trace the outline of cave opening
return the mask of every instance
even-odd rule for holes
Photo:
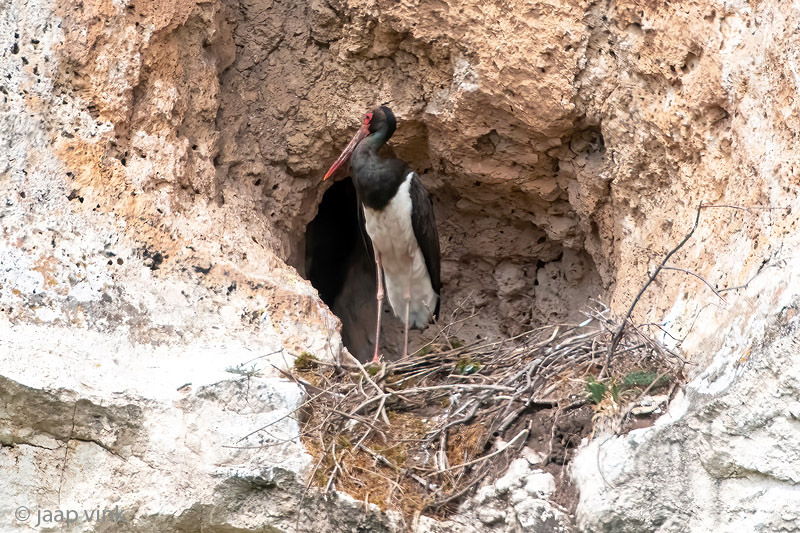
[[[513,337],[530,328],[573,317],[586,305],[592,295],[601,294],[601,281],[591,256],[583,249],[574,249],[548,238],[545,230],[529,220],[502,218],[489,211],[490,201],[479,211],[459,207],[458,195],[448,185],[431,190],[442,249],[443,297],[439,322],[424,331],[411,331],[409,335],[410,352],[419,348],[441,332],[459,343],[494,337]],[[321,299],[342,322],[342,342],[350,353],[362,361],[369,360],[374,350],[376,301],[375,266],[368,237],[358,216],[357,197],[350,177],[334,182],[323,195],[314,218],[307,224],[305,234],[305,276],[318,291]],[[402,322],[385,301],[382,319],[380,352],[390,360],[399,356],[403,340]]]
[[[533,328],[560,321],[579,319],[591,298],[601,294],[604,286],[569,202],[568,191],[575,178],[569,166],[562,167],[555,152],[539,162],[557,172],[541,172],[523,187],[489,179],[465,178],[431,162],[427,131],[412,121],[404,124],[397,143],[384,147],[385,155],[411,161],[411,167],[421,169],[420,176],[432,197],[442,253],[442,295],[439,321],[422,331],[409,331],[409,349],[412,353],[437,337],[462,344],[489,338],[513,337]],[[305,276],[319,292],[321,299],[342,322],[342,341],[350,353],[365,362],[374,352],[375,326],[375,268],[368,237],[359,222],[357,200],[352,179],[348,177],[332,183],[319,201],[315,217],[307,224],[304,244],[298,248],[305,251]],[[401,356],[403,342],[403,325],[385,300],[379,350],[388,360]],[[562,140],[562,146],[570,146],[585,166],[602,154],[602,137],[596,129],[581,129]],[[482,158],[500,163],[511,142],[493,131],[479,139],[478,144],[503,148]],[[517,171],[517,167],[505,165],[507,172]]]
[[[317,290],[322,300],[341,321],[343,343],[353,355],[362,360],[367,360],[373,354],[376,305],[375,294],[376,281],[374,263],[363,225],[359,220],[356,194],[352,179],[348,177],[333,184],[324,194],[315,217],[306,227],[305,250],[306,277]]]

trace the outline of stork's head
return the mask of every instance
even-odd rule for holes
[[[322,180],[327,180],[341,165],[345,163],[360,142],[367,136],[374,134],[380,137],[380,144],[385,143],[389,139],[396,129],[396,119],[391,109],[385,106],[381,106],[369,112],[364,116],[360,127],[350,142],[330,168]]]
[[[390,138],[396,129],[396,119],[391,109],[383,105],[366,114],[364,118],[364,124],[368,124],[368,128],[371,133],[384,133],[385,137],[384,142]]]

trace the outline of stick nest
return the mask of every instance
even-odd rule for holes
[[[607,318],[608,309],[590,311],[584,323],[543,326],[500,341],[479,341],[463,345],[447,335],[448,327],[443,328],[437,338],[411,356],[376,367],[352,363],[325,364],[307,353],[297,359],[291,377],[306,388],[309,398],[302,411],[302,439],[317,461],[310,482],[328,491],[341,490],[361,500],[401,511],[407,519],[423,513],[442,516],[455,509],[458,502],[488,476],[500,473],[530,439],[532,414],[547,408],[561,413],[591,405],[595,410],[594,420],[620,432],[636,397],[675,382],[681,377],[684,361],[631,324],[616,324]],[[564,450],[555,450],[552,438],[543,464],[564,458]]]

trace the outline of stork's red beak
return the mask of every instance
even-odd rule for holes
[[[326,180],[344,163],[345,163],[359,142],[369,134],[369,126],[366,122],[360,128],[350,142],[330,168],[322,180]]]

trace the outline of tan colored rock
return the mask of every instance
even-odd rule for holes
[[[662,325],[662,337],[695,363],[685,424],[715,424],[716,418],[703,410],[702,395],[755,394],[773,386],[742,375],[794,375],[791,358],[769,357],[767,318],[795,305],[792,252],[796,247],[798,134],[795,7],[786,2],[648,1],[435,2],[374,0],[200,2],[94,1],[82,3],[8,0],[0,13],[0,219],[0,342],[4,395],[55,413],[40,424],[14,402],[5,402],[2,464],[14,469],[14,499],[40,493],[39,507],[70,501],[86,506],[110,494],[138,509],[141,531],[151,527],[259,527],[259,519],[235,519],[220,510],[238,494],[235,479],[248,468],[275,469],[275,461],[253,452],[203,447],[207,441],[235,444],[240,424],[252,428],[297,403],[266,361],[281,366],[303,351],[334,358],[342,351],[338,322],[305,279],[305,231],[326,191],[320,177],[351,134],[364,110],[388,100],[400,119],[392,149],[416,169],[434,196],[443,254],[443,316],[453,316],[459,306],[479,312],[456,333],[462,337],[500,335],[579,312],[591,297],[601,296],[617,314],[625,312],[656,263],[689,232],[699,203],[723,206],[702,210],[699,228],[669,264],[694,272],[664,271],[636,307],[635,321]],[[667,486],[725,485],[726,476],[749,469],[773,475],[775,467],[754,462],[746,446],[711,431],[718,453],[690,472],[694,485],[669,477]],[[629,519],[645,504],[635,498],[610,506],[621,494],[608,491],[588,498],[611,514],[581,513],[581,523],[590,530]],[[612,462],[628,473],[662,451],[659,443],[638,435],[621,441]],[[256,408],[242,401],[245,382],[224,370],[253,359],[265,375]],[[160,510],[147,507],[147,495],[160,486],[180,494],[185,473],[200,489]],[[751,426],[770,409],[791,411],[792,383],[781,381],[778,396],[757,397],[766,411],[753,410]],[[305,466],[294,444],[285,493],[299,495]],[[85,417],[67,432],[63,414],[85,405],[103,421],[101,428]],[[118,473],[124,490],[93,478],[92,463]],[[282,508],[279,528],[292,528],[291,501]],[[702,279],[720,289],[759,283],[726,292],[723,305]],[[151,425],[133,424],[126,409],[132,404]],[[248,502],[268,515],[270,507],[249,491]],[[784,438],[778,456],[793,457],[792,438]],[[218,484],[216,464],[235,465]],[[390,324],[386,342],[396,345],[397,323]],[[741,397],[719,396],[725,405],[739,406]],[[166,434],[182,442],[170,456]],[[392,528],[366,517],[354,524]],[[259,474],[248,481],[250,490],[268,478]],[[296,439],[296,427],[285,426],[283,438]],[[310,497],[310,508],[336,509]],[[150,475],[132,480],[138,463]],[[511,516],[495,508],[485,520]],[[192,421],[173,434],[178,419]],[[708,499],[698,513],[720,503]],[[271,405],[270,390],[284,398]],[[777,483],[795,482],[782,472]]]

